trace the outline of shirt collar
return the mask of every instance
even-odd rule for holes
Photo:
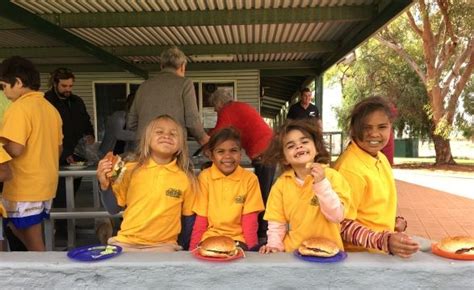
[[[18,100],[31,97],[43,97],[44,94],[38,91],[32,91],[34,92],[29,92],[21,96],[16,100]]]
[[[177,164],[177,160],[176,158],[169,163],[164,165],[157,164],[152,158],[149,158],[145,166],[147,168],[164,168],[168,170],[168,171],[175,172],[179,171],[180,169]]]
[[[353,151],[356,156],[368,167],[372,166],[376,166],[379,161],[380,163],[380,154],[383,154],[379,152],[378,152],[376,157],[373,156],[361,149],[353,140],[349,146],[350,150]]]
[[[226,178],[236,181],[237,181],[241,180],[243,172],[244,169],[239,165],[234,172],[227,176],[222,173],[217,167],[214,163],[213,163],[210,169],[211,173],[211,178],[215,180],[217,179]]]
[[[297,178],[293,169],[287,169],[282,175],[287,178],[289,178],[299,185],[298,181],[297,183]],[[309,183],[312,184],[313,180],[313,178],[311,175],[307,175],[304,180],[303,186]]]

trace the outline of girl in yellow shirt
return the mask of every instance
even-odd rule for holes
[[[239,165],[241,160],[241,150],[240,135],[238,131],[230,126],[220,130],[212,135],[207,146],[207,151],[213,163],[211,167],[204,170],[199,176],[200,191],[196,198],[193,210],[197,214],[190,243],[190,249],[195,249],[201,240],[215,236],[227,236],[239,242],[241,248],[245,250],[252,249],[258,249],[257,231],[258,227],[258,213],[264,210],[264,206],[257,177],[254,173],[244,169]]]
[[[151,121],[146,128],[141,138],[137,154],[139,160],[125,164],[126,168],[122,179],[111,182],[112,163],[106,157],[98,163],[97,175],[100,185],[102,201],[111,215],[123,210],[123,219],[120,230],[116,236],[109,239],[108,244],[121,246],[125,251],[153,251],[168,252],[182,249],[177,242],[178,235],[182,231],[181,216],[185,217],[184,224],[189,228],[184,230],[191,231],[192,226],[191,219],[196,187],[182,127],[172,118],[167,115],[162,115]]]
[[[404,233],[407,225],[404,219],[396,216],[397,206],[397,194],[390,164],[384,154],[379,151],[386,146],[390,136],[392,119],[392,111],[388,103],[382,97],[370,97],[356,104],[350,116],[350,134],[352,141],[336,162],[335,167],[346,179],[352,186],[352,201],[347,218],[342,223],[342,236],[349,250],[358,251],[365,250],[386,252],[405,258],[409,257],[419,249],[418,243]]]
[[[350,201],[350,189],[348,184],[338,172],[323,164],[329,161],[329,154],[325,147],[321,129],[312,122],[304,120],[294,120],[286,123],[280,130],[264,157],[264,162],[271,163],[279,163],[284,171],[272,187],[267,203],[264,219],[268,221],[267,244],[260,248],[260,253],[270,253],[284,251],[293,251],[299,247],[304,240],[314,237],[321,237],[329,239],[338,244],[339,248],[343,249],[339,224],[345,217]]]

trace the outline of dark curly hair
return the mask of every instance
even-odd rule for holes
[[[314,120],[300,119],[302,120],[292,120],[288,119],[274,136],[270,145],[263,155],[262,159],[262,163],[269,165],[280,165],[282,169],[287,170],[291,168],[290,164],[286,164],[286,160],[283,151],[283,140],[290,131],[297,130],[301,132],[305,136],[313,140],[318,153],[316,156],[314,161],[320,163],[328,164],[330,160],[330,156],[323,138],[321,127],[315,125]]]
[[[372,96],[364,99],[355,105],[349,118],[350,126],[350,135],[353,140],[363,140],[364,128],[364,124],[366,117],[376,111],[381,111],[385,113],[388,117],[391,123],[393,122],[394,114],[389,102],[383,98],[379,96]]]

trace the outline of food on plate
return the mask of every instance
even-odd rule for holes
[[[76,161],[69,164],[71,166],[85,166],[86,164],[86,162],[82,161]]]
[[[303,241],[301,245],[298,249],[299,253],[304,256],[330,257],[332,257],[338,254],[340,250],[336,243],[332,241],[325,238],[320,237],[316,237]]]
[[[305,164],[305,168],[308,169],[312,168],[312,167],[314,163],[313,162],[309,162]]]
[[[466,236],[454,236],[456,237],[451,237],[445,238],[438,243],[438,248],[446,252],[448,252],[456,254],[463,254],[474,255],[474,237]]]
[[[238,253],[243,250],[236,246],[236,242],[232,238],[224,236],[213,236],[215,237],[210,237],[201,242],[198,248],[200,255],[209,257],[226,258],[232,257],[238,254]]]
[[[114,155],[113,152],[108,152],[105,157],[106,158],[110,161],[112,162],[112,171],[110,177],[112,181],[115,181],[120,180],[126,170],[125,163],[121,158],[119,155]]]

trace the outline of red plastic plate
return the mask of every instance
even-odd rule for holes
[[[433,243],[435,244],[432,244],[432,253],[439,256],[446,258],[460,260],[474,260],[474,254],[457,254],[449,252],[447,252],[439,248],[437,243]]]

